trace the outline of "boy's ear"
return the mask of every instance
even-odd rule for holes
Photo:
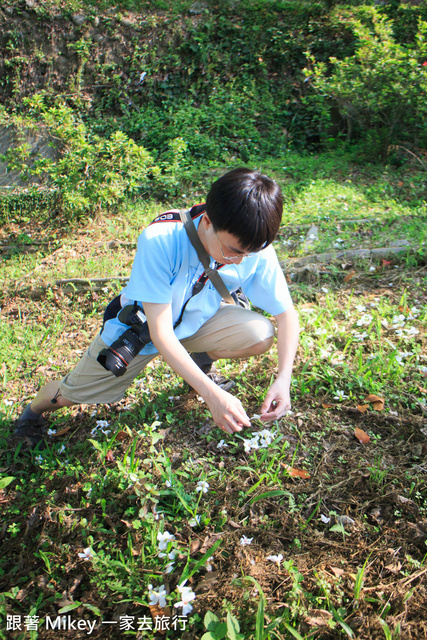
[[[207,214],[205,213],[204,212],[201,222],[203,224],[205,229],[208,230],[212,225],[212,224]]]

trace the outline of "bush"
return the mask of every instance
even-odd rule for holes
[[[326,63],[318,62],[309,54],[310,67],[304,70],[306,78],[310,80],[317,94],[315,99],[323,115],[323,125],[330,123],[333,109],[337,109],[344,121],[347,140],[365,139],[364,148],[372,158],[385,157],[390,144],[404,144],[419,147],[427,142],[425,123],[427,112],[426,92],[427,88],[427,23],[419,20],[415,43],[406,47],[396,42],[393,36],[393,23],[382,15],[373,7],[364,7],[360,13],[365,21],[350,14],[347,19],[358,39],[355,55],[341,59],[330,57],[330,73]]]
[[[110,208],[140,189],[150,176],[160,175],[160,169],[154,165],[151,155],[144,147],[138,145],[121,131],[115,131],[106,139],[94,133],[79,119],[78,114],[61,101],[48,107],[43,95],[37,94],[31,98],[24,99],[28,112],[25,117],[10,117],[9,122],[22,130],[26,128],[35,130],[43,124],[58,152],[59,156],[57,160],[32,155],[29,147],[25,143],[9,150],[3,158],[11,169],[20,170],[23,180],[36,176],[40,183],[46,183],[58,192],[60,207],[68,219],[77,218],[88,213],[95,213],[102,208]]]

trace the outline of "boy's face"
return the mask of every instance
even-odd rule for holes
[[[246,255],[252,255],[245,252],[240,243],[237,237],[223,230],[218,232],[214,230],[213,225],[205,213],[200,223],[200,236],[205,248],[211,257],[217,262],[221,264],[240,264]]]

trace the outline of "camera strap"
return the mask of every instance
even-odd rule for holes
[[[179,210],[180,217],[183,223],[189,239],[193,246],[196,250],[198,257],[204,268],[205,274],[210,280],[218,292],[225,301],[230,304],[237,304],[227,288],[217,270],[210,267],[210,258],[199,237],[191,215],[190,210]]]

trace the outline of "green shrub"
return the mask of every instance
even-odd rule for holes
[[[393,23],[382,15],[373,7],[365,7],[359,12],[363,20],[351,14],[341,14],[341,19],[345,16],[358,39],[357,49],[354,55],[341,60],[336,57],[330,57],[331,73],[325,63],[317,61],[309,54],[310,67],[304,70],[306,78],[310,79],[317,94],[316,101],[322,113],[324,124],[330,123],[333,108],[337,109],[345,122],[345,132],[348,140],[364,138],[364,149],[374,159],[379,155],[384,158],[391,144],[406,144],[419,147],[427,142],[425,123],[427,112],[426,92],[427,88],[427,23],[419,20],[415,42],[409,47],[396,43],[393,34]]]
[[[48,107],[43,95],[37,94],[30,98],[24,100],[28,110],[25,117],[10,116],[10,123],[23,130],[25,128],[34,130],[41,126],[45,128],[58,152],[58,159],[51,159],[32,154],[29,147],[25,142],[9,150],[3,158],[12,170],[20,170],[24,180],[36,176],[41,183],[45,182],[58,192],[60,206],[67,217],[71,219],[117,205],[120,201],[138,191],[148,178],[160,174],[160,168],[154,165],[151,155],[144,147],[138,145],[121,131],[115,131],[107,138],[94,133],[80,119],[77,113],[60,100]]]

